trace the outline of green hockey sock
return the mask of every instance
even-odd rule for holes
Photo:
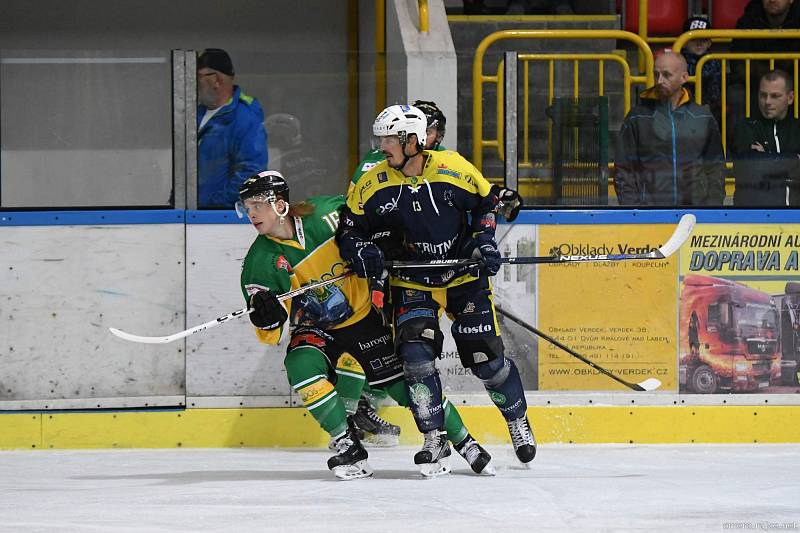
[[[356,412],[363,387],[365,386],[366,380],[363,369],[357,361],[350,354],[343,354],[337,362],[336,372],[337,376],[337,380],[335,388],[349,416]]]
[[[346,412],[345,407],[329,378],[330,368],[325,358],[318,350],[307,348],[298,348],[289,352],[284,360],[287,376],[290,384],[300,397],[305,406],[322,428],[333,437],[337,437],[347,430]]]

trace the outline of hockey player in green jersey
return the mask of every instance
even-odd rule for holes
[[[332,278],[347,271],[334,239],[340,208],[345,204],[342,196],[316,197],[290,206],[288,186],[280,172],[264,171],[246,180],[241,189],[236,211],[248,217],[258,234],[244,261],[241,276],[243,294],[252,310],[250,318],[261,341],[274,344],[278,342],[285,322],[290,324],[290,338],[284,362],[288,380],[314,418],[335,441],[337,454],[328,460],[328,466],[339,479],[353,479],[372,475],[367,453],[353,427],[349,426],[343,397],[358,398],[358,393],[338,394],[342,382],[369,382],[372,387],[386,389],[389,395],[403,407],[409,404],[401,363],[394,353],[391,332],[373,306],[367,281],[361,277],[351,276],[283,303],[278,300],[278,295],[314,282]],[[464,450],[462,454],[476,473],[494,474],[490,456],[469,434],[455,408],[448,402],[445,408],[446,428],[453,444]]]

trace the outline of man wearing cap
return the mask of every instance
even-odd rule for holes
[[[237,201],[239,188],[248,177],[267,167],[267,136],[263,125],[264,117],[260,103],[257,99],[244,93],[238,85],[234,85],[234,69],[230,56],[223,49],[205,49],[197,59],[197,81],[198,103],[197,115],[198,135],[198,208],[230,208]]]

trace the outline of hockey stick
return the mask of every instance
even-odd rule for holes
[[[150,337],[131,334],[112,327],[109,328],[110,332],[116,336],[128,341],[135,342],[153,344],[163,344],[172,342],[199,332],[216,326],[231,319],[250,314],[253,310],[246,307],[233,312],[192,328],[171,335]],[[332,278],[303,286],[278,296],[278,301],[283,301],[304,293],[310,290],[330,284],[343,279],[353,274],[353,272],[346,272]]]
[[[672,255],[687,241],[693,230],[696,220],[694,214],[684,214],[670,238],[665,244],[655,250],[645,253],[606,254],[586,255],[567,255],[555,254],[548,256],[518,257],[502,257],[499,262],[506,264],[554,264],[578,262],[588,262],[634,260],[655,260],[666,259]],[[387,261],[386,264],[389,269],[425,268],[440,267],[465,266],[480,264],[480,259],[445,259],[443,260],[419,261]]]
[[[661,385],[661,381],[655,378],[650,378],[638,383],[632,383],[622,379],[612,373],[584,356],[583,356],[519,318],[496,305],[495,309],[502,315],[508,318],[530,332],[542,338],[598,371],[631,389],[637,391],[652,391],[658,389]]]

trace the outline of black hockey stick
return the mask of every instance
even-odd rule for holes
[[[548,256],[518,257],[504,257],[500,259],[501,263],[508,264],[555,264],[579,262],[589,262],[635,260],[655,260],[666,259],[672,255],[687,241],[693,230],[696,220],[694,214],[684,214],[680,220],[675,230],[667,242],[655,250],[645,253],[605,254],[583,255],[564,255],[556,253]],[[438,267],[467,266],[480,264],[480,259],[445,259],[441,260],[419,261],[387,261],[386,266],[390,269],[427,268]]]
[[[612,373],[584,356],[579,354],[570,348],[544,333],[513,314],[495,305],[496,311],[532,333],[542,338],[598,371],[631,389],[637,391],[652,391],[658,389],[661,385],[661,381],[655,378],[650,378],[638,383],[632,383],[622,379]]]
[[[199,332],[216,326],[231,319],[250,314],[253,310],[246,307],[233,312],[192,328],[167,336],[141,336],[128,333],[113,327],[109,328],[112,334],[127,341],[154,344],[164,344],[178,340]],[[310,290],[330,284],[345,278],[353,274],[353,272],[346,272],[332,278],[303,286],[278,296],[278,301],[283,301],[306,292]]]

